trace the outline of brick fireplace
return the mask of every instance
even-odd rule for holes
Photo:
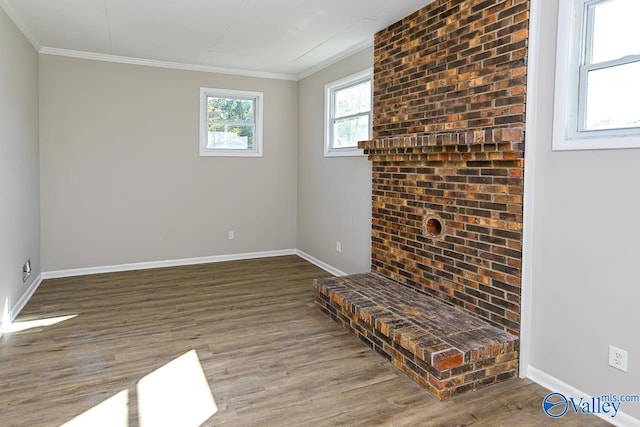
[[[529,0],[437,0],[431,4],[376,34],[374,60],[373,140],[361,144],[373,163],[372,240],[372,271],[426,293],[514,334],[519,335],[522,240],[522,216],[526,74]]]
[[[529,0],[438,0],[376,34],[374,50],[373,138],[360,144],[372,163],[372,207],[371,272],[337,278],[318,279],[314,282],[316,306],[441,400],[517,376],[519,351],[524,169],[524,143]]]

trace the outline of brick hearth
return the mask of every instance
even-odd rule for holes
[[[315,280],[315,305],[404,372],[439,399],[445,399],[465,391],[474,390],[517,375],[518,338],[485,322],[407,287],[372,273],[366,273],[343,277]]]

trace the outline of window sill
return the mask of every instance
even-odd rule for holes
[[[606,150],[623,149],[640,148],[640,135],[626,135],[624,136],[606,136],[587,138],[575,138],[555,137],[552,147],[552,151],[567,151],[590,150]]]
[[[362,149],[344,149],[340,150],[332,150],[326,151],[325,149],[324,157],[365,157],[367,156]]]
[[[200,150],[200,157],[262,157],[262,153],[254,151],[222,150],[210,151]]]

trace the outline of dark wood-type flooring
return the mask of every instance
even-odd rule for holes
[[[553,421],[542,412],[541,403],[548,391],[528,380],[516,379],[440,403],[394,367],[314,307],[312,280],[329,274],[295,256],[45,280],[12,326],[28,326],[30,321],[75,316],[57,323],[5,334],[0,340],[0,426],[49,426],[108,425],[113,427],[165,425],[179,427],[214,426],[592,426],[608,424],[592,416],[570,414]],[[212,409],[210,389],[218,411]]]

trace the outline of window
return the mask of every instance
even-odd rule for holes
[[[640,42],[640,27],[637,23],[640,19],[640,0],[567,0],[560,3],[558,34],[558,46],[556,62],[556,85],[554,121],[554,149],[564,150],[575,149],[592,149],[640,147]]]
[[[262,114],[263,96],[262,92],[253,92],[232,90],[200,88],[200,156],[240,156],[257,157],[262,156]]]
[[[371,136],[372,74],[372,70],[370,69],[325,85],[325,156],[346,156],[361,155],[364,151],[357,148],[358,141],[369,140]]]

